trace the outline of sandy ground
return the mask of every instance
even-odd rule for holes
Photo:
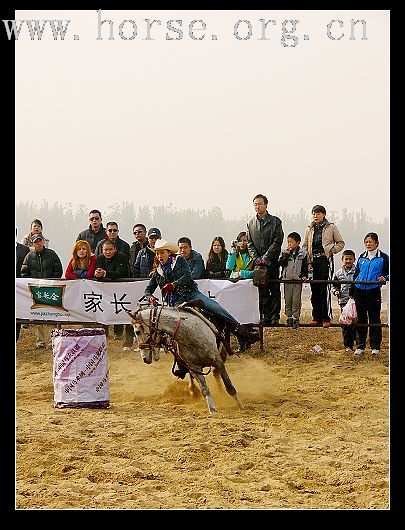
[[[284,509],[313,508],[320,509],[389,508],[389,445],[388,430],[389,408],[389,332],[384,328],[381,356],[372,359],[368,348],[363,359],[344,353],[340,329],[302,329],[269,328],[265,330],[265,354],[255,346],[249,354],[228,358],[226,367],[246,410],[241,412],[232,398],[216,384],[211,373],[207,379],[219,412],[210,416],[204,399],[193,400],[189,394],[187,382],[178,380],[171,373],[172,358],[163,352],[160,360],[147,367],[136,352],[123,352],[121,343],[108,338],[111,408],[103,410],[53,408],[52,359],[51,350],[36,350],[32,327],[22,330],[17,347],[16,368],[17,391],[16,412],[16,509]],[[310,321],[308,297],[306,292],[302,320]],[[318,343],[324,350],[317,354],[310,351]],[[383,322],[387,321],[386,302],[382,311]]]

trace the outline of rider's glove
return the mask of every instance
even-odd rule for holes
[[[171,293],[175,288],[174,284],[172,283],[167,283],[163,288],[167,293]]]

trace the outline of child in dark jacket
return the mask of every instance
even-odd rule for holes
[[[369,232],[364,238],[364,243],[367,250],[360,255],[358,259],[354,276],[354,280],[363,281],[376,281],[380,284],[363,284],[357,283],[351,286],[350,295],[354,297],[358,316],[358,324],[381,324],[381,285],[385,284],[389,279],[389,256],[378,249],[379,244],[378,235],[373,232]],[[380,326],[371,326],[369,332],[369,339],[373,357],[379,355],[382,339],[382,331]],[[367,327],[358,327],[356,333],[356,338],[357,348],[355,352],[355,356],[361,356],[365,351],[367,336]]]
[[[285,280],[305,280],[307,276],[308,272],[307,254],[305,250],[300,247],[301,237],[297,232],[292,232],[287,237],[287,248],[283,250],[279,259],[279,265],[282,267],[281,278]],[[298,328],[302,303],[301,299],[302,291],[302,283],[284,283],[285,314],[287,318],[286,322],[286,326]]]
[[[355,260],[355,254],[353,250],[343,250],[342,259],[343,266],[334,273],[333,281],[338,280],[343,281],[341,280],[353,281],[356,268],[354,264]],[[341,312],[350,298],[349,293],[351,284],[347,284],[333,283],[331,290],[332,294],[338,297],[338,302],[341,310]],[[355,329],[351,326],[342,326],[343,341],[346,352],[353,352],[353,348],[355,339]]]

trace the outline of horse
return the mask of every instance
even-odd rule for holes
[[[237,403],[240,410],[244,409],[225,367],[226,352],[221,354],[222,344],[217,344],[217,330],[213,324],[198,311],[191,307],[182,306],[174,307],[162,306],[143,309],[139,307],[135,313],[127,312],[132,320],[135,333],[138,337],[143,359],[149,365],[153,359],[158,360],[160,347],[172,353],[176,361],[186,367],[191,379],[189,391],[193,392],[194,378],[198,381],[202,394],[206,400],[209,412],[213,414],[218,410],[214,402],[205,378],[204,368],[214,368],[213,373],[218,383],[221,378],[229,395],[233,397]]]

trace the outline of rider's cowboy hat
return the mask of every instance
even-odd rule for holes
[[[174,254],[178,253],[179,249],[177,244],[171,242],[167,242],[167,241],[163,239],[160,239],[156,241],[155,246],[155,251],[158,250],[167,250]]]

